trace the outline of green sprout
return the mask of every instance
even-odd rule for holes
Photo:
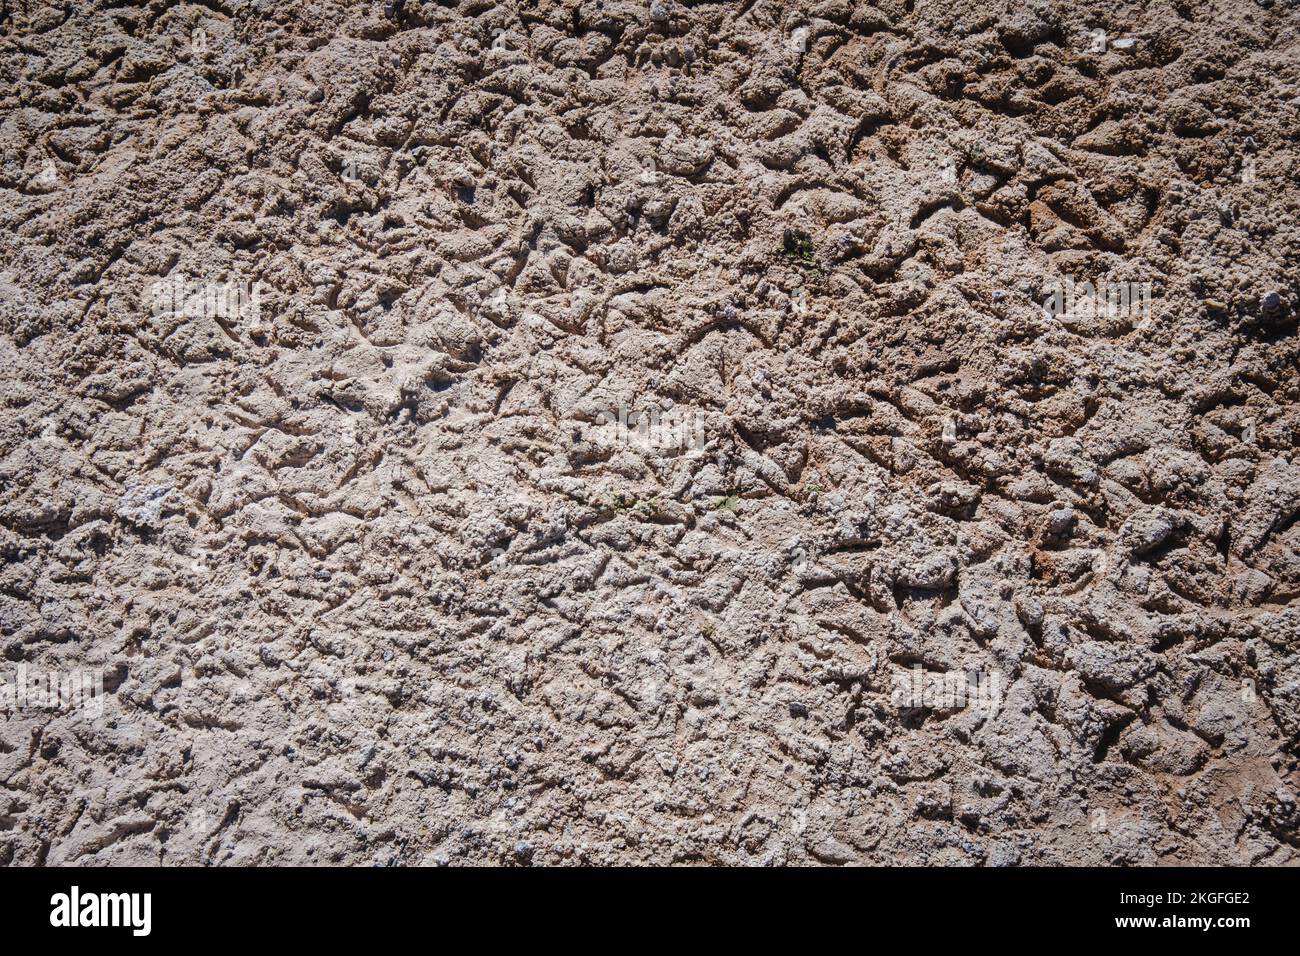
[[[617,512],[628,512],[646,516],[652,516],[660,510],[660,500],[661,496],[657,495],[647,498],[640,498],[620,493],[614,493],[612,503],[613,509]]]
[[[632,509],[647,516],[653,515],[658,512],[660,503],[660,496],[657,495],[651,498],[638,500]]]
[[[734,492],[725,496],[716,498],[714,502],[715,510],[732,512],[733,514],[737,512],[740,499],[740,495]]]
[[[800,230],[786,229],[783,234],[782,242],[778,250],[780,255],[803,264],[810,265],[814,263],[814,248],[811,236],[806,232]]]

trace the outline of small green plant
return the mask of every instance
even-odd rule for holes
[[[980,143],[975,143],[970,145],[966,149],[966,157],[969,165],[974,166],[980,166],[986,155],[984,146]]]
[[[813,265],[815,258],[815,252],[811,236],[802,230],[786,229],[783,234],[783,239],[778,251],[785,258],[807,265]]]
[[[716,498],[714,502],[715,510],[737,513],[740,496],[738,492],[733,492],[725,496]]]
[[[660,500],[660,496],[657,495],[651,498],[638,500],[632,510],[644,515],[649,516],[656,514],[659,510]]]
[[[661,496],[657,495],[649,498],[639,498],[619,493],[614,493],[612,501],[612,508],[617,512],[629,512],[648,517],[658,513],[660,506],[660,500]]]

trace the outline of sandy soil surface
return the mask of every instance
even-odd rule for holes
[[[1294,864],[1300,861],[1300,460],[1299,8],[1286,0],[826,2],[205,0],[202,4],[4,1],[0,29],[0,864],[69,864]]]

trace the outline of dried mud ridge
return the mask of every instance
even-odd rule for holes
[[[1300,379],[1297,348],[1300,11],[1289,2],[1051,3],[393,2],[13,3],[0,21],[0,558],[1,673],[103,671],[102,712],[0,707],[0,863],[252,863],[1296,863],[1300,666]],[[1151,315],[1047,314],[1040,304],[1061,281],[1150,284]],[[703,423],[702,449],[610,438],[609,413],[652,406]],[[919,668],[936,685],[981,678],[998,706],[898,699]],[[159,282],[254,284],[258,307],[210,298],[159,308]]]

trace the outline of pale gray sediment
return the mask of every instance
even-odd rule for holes
[[[100,710],[0,702],[0,864],[184,863],[1295,864],[1300,857],[1300,463],[1299,232],[1300,12],[1294,2],[745,2],[369,3],[214,0],[203,5],[7,4],[0,30],[0,673],[100,674]]]

